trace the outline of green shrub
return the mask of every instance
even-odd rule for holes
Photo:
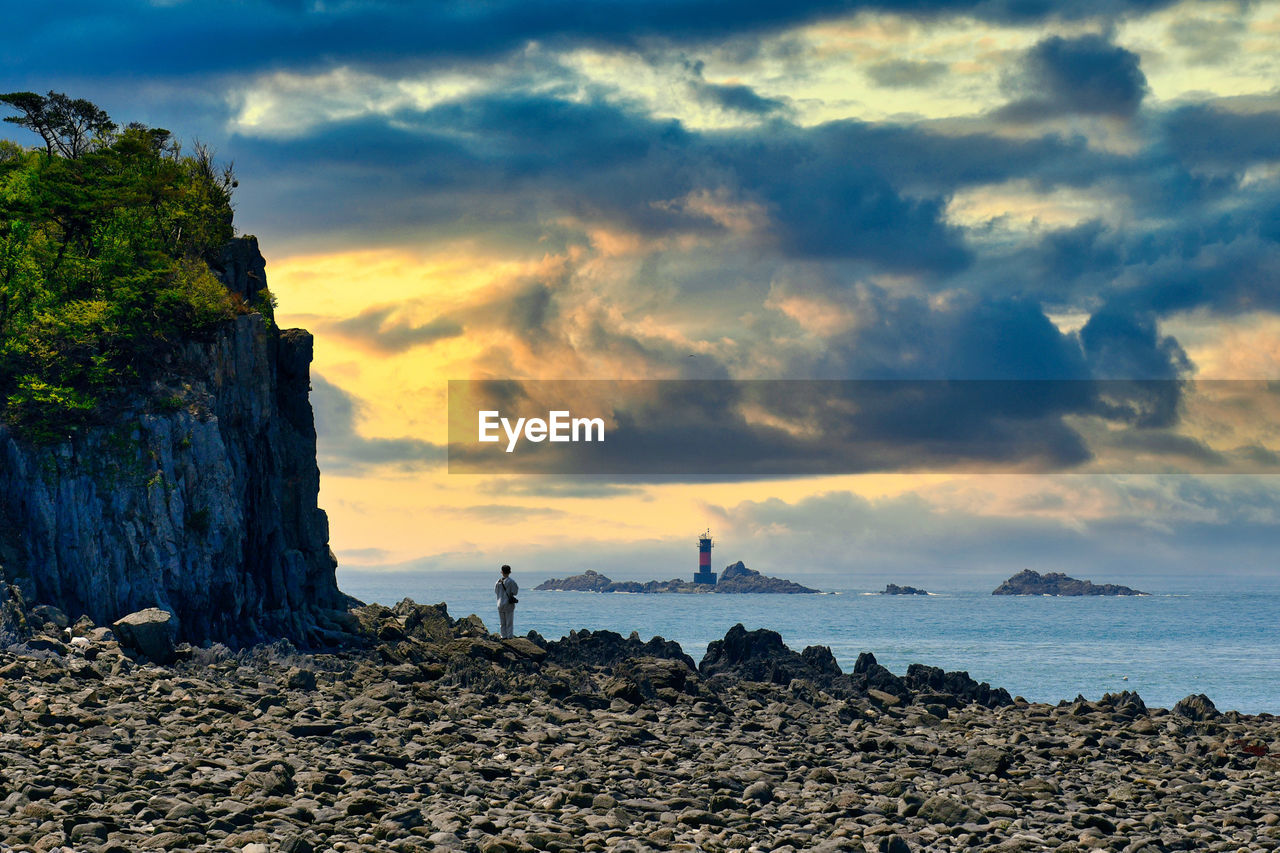
[[[208,149],[198,144],[186,155],[166,130],[132,125],[119,132],[109,118],[92,104],[56,94],[9,93],[0,100],[22,113],[13,121],[41,133],[47,144],[30,150],[0,140],[0,417],[36,440],[52,440],[95,417],[101,406],[121,393],[142,387],[141,381],[185,338],[200,336],[237,312],[233,297],[215,276],[207,263],[234,234],[230,198],[236,183],[229,168],[218,170]],[[91,117],[92,136],[74,136],[72,124],[49,125],[41,109],[53,103]]]

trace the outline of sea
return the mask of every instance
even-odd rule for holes
[[[990,589],[936,588],[927,596],[888,596],[854,585],[841,576],[797,577],[792,579],[824,591],[822,595],[720,594],[701,595],[592,593],[534,590],[546,577],[515,574],[521,588],[515,617],[518,635],[534,630],[550,641],[584,628],[676,640],[696,662],[734,625],[775,630],[797,652],[810,645],[827,645],[847,672],[862,651],[872,652],[879,662],[900,675],[913,662],[964,672],[1033,702],[1055,702],[1125,690],[1137,691],[1149,707],[1169,707],[1190,694],[1205,693],[1220,710],[1280,714],[1280,584],[1185,578],[1143,586],[1153,594],[1133,597],[991,596]],[[476,613],[496,633],[497,619],[493,588],[498,575],[480,571],[382,572],[339,569],[339,587],[362,601],[391,605],[406,597],[421,603],[445,603],[454,618]]]

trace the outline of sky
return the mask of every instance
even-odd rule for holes
[[[1161,578],[1233,576],[1274,581],[1280,498],[1276,468],[1280,315],[1280,2],[1049,2],[1038,0],[728,3],[723,0],[414,2],[402,0],[66,3],[52,16],[31,5],[8,4],[0,60],[6,90],[62,91],[97,102],[119,122],[140,121],[210,145],[237,170],[236,227],[259,238],[282,326],[305,326],[317,336],[312,380],[324,506],[344,571],[486,570],[504,562],[547,577],[593,568],[617,578],[667,578],[694,572],[697,534],[712,529],[717,567],[736,560],[773,575],[839,574],[853,588],[896,582],[967,589],[1030,567],[1158,589]],[[446,463],[448,380],[713,380],[733,390],[744,380],[1036,380],[1050,383],[1018,419],[972,394],[931,409],[930,433],[910,406],[879,410],[874,426],[727,397],[717,403],[731,426],[711,452],[732,459],[777,453],[768,475],[666,473],[450,474]],[[685,402],[669,383],[648,403],[642,438],[665,449],[680,442]],[[871,437],[897,448],[851,474],[813,454],[838,439],[862,448]],[[1020,461],[1049,459],[1030,474]]]

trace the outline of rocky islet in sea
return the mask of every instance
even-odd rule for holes
[[[1033,570],[1023,570],[1002,583],[993,591],[991,595],[1038,595],[1061,596],[1134,596],[1147,594],[1126,586],[1111,584],[1095,584],[1091,581],[1072,578],[1061,572],[1053,572],[1041,574]]]
[[[615,581],[593,570],[561,579],[553,578],[543,582],[534,589],[546,591],[614,592],[652,594],[672,593],[693,594],[721,593],[726,594],[819,594],[819,590],[810,588],[789,580],[766,576],[748,567],[740,560],[724,568],[715,585],[680,580],[638,582],[632,581]]]
[[[372,604],[351,611],[358,630],[349,649],[308,655],[284,641],[247,649],[172,647],[173,665],[155,664],[85,618],[69,625],[55,608],[27,614],[28,637],[0,652],[0,678],[7,701],[0,712],[0,850],[120,853],[139,850],[262,851],[807,850],[894,851],[1275,850],[1280,841],[1280,719],[1219,712],[1207,697],[1191,696],[1170,710],[1150,709],[1132,692],[1048,705],[1025,702],[960,674],[915,664],[898,677],[865,653],[847,674],[823,646],[792,652],[775,632],[734,627],[697,665],[673,642],[583,630],[550,643],[535,634],[505,642],[491,638],[478,618],[452,619],[444,607],[403,602],[391,609]]]
[[[909,586],[900,586],[889,582],[881,593],[882,595],[921,595],[926,596],[930,594],[924,589]]]

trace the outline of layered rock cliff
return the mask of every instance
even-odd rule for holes
[[[313,647],[337,640],[351,624],[345,610],[354,602],[337,589],[326,514],[317,505],[319,481],[314,423],[308,397],[312,338],[304,329],[278,330],[270,320],[254,312],[225,322],[206,341],[187,341],[157,375],[156,387],[127,401],[100,426],[90,427],[54,445],[33,446],[0,425],[0,570],[30,601],[55,605],[74,619],[83,613],[102,625],[138,609],[157,606],[176,615],[179,639],[197,643],[216,641],[239,645],[282,636]],[[253,238],[241,238],[222,252],[220,278],[249,304],[265,286],[265,265]]]

